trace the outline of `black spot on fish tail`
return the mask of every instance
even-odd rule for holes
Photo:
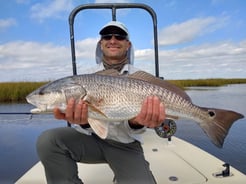
[[[201,108],[206,111],[207,111],[208,115],[208,119],[210,119],[210,120],[201,125],[202,128],[205,132],[210,138],[213,143],[217,146],[221,148],[223,147],[224,140],[228,133],[233,123],[239,119],[243,118],[245,117],[241,114],[233,111],[221,109],[217,109]]]
[[[208,113],[210,117],[214,117],[216,115],[214,111],[210,110],[209,109]]]

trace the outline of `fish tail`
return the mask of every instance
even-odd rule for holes
[[[211,121],[208,122],[201,125],[202,128],[205,132],[210,138],[215,145],[221,148],[223,147],[224,140],[229,131],[229,130],[233,123],[239,119],[240,119],[245,117],[241,114],[233,111],[220,109],[217,109],[201,108],[207,112],[209,116],[209,120],[211,117]]]

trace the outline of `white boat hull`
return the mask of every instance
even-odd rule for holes
[[[205,183],[210,184],[242,184],[246,183],[246,175],[245,175],[234,168],[230,166],[230,176],[226,177],[216,177],[215,175],[222,172],[225,168],[223,166],[224,162],[218,159],[210,154],[187,142],[173,136],[171,142],[166,139],[160,138],[151,130],[148,130],[144,135],[144,142],[143,146],[146,158],[149,161],[151,169],[155,177],[158,184],[190,184],[194,183],[199,184]],[[113,183],[113,173],[107,164],[85,164],[79,163],[78,165],[79,175],[86,184],[99,184],[97,183],[106,184]],[[35,165],[16,182],[16,184],[46,184],[45,176],[42,164],[39,162]]]

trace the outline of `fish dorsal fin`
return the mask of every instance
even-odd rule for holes
[[[120,74],[117,70],[113,69],[108,69],[106,70],[102,70],[94,73],[100,75],[117,76],[120,76]]]
[[[147,82],[161,87],[170,91],[172,91],[174,92],[183,98],[191,102],[191,99],[183,90],[176,86],[165,80],[163,80],[152,75],[144,71],[138,71],[134,73],[127,76],[130,78],[146,81]]]

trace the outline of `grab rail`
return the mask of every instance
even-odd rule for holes
[[[159,66],[158,51],[158,47],[157,28],[157,17],[155,12],[152,8],[147,5],[139,3],[112,3],[114,4],[108,3],[96,3],[92,4],[88,4],[80,5],[73,9],[69,16],[70,39],[71,48],[72,64],[73,71],[73,75],[77,75],[76,58],[75,48],[74,33],[74,20],[77,13],[83,10],[90,9],[111,9],[112,11],[112,20],[115,21],[116,19],[116,11],[117,9],[134,8],[138,8],[146,10],[151,15],[153,23],[154,37],[154,43],[155,63],[155,73],[156,77],[159,77]]]

